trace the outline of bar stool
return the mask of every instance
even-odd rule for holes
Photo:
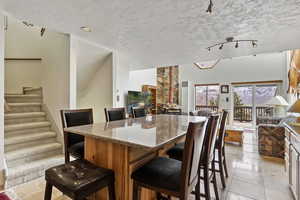
[[[61,116],[63,128],[69,127],[76,126],[91,124],[93,123],[93,110],[91,109],[76,109],[71,110],[61,110]],[[65,159],[65,163],[71,162],[70,161],[70,155],[76,159],[83,159],[84,157],[84,137],[80,135],[66,132],[64,130],[64,139]]]
[[[61,165],[47,169],[45,173],[46,186],[45,191],[44,200],[51,200],[53,186],[69,197],[74,200],[85,200],[89,196],[104,188],[104,187],[108,187],[109,196],[109,200],[115,200],[114,174],[113,170],[98,167],[89,162],[85,160],[74,160],[74,161]]]
[[[121,120],[126,119],[126,112],[124,107],[120,107],[122,108],[105,108],[104,111],[105,112],[106,122]]]
[[[226,187],[225,177],[228,178],[228,173],[226,161],[225,152],[225,144],[224,140],[225,134],[225,127],[228,114],[228,112],[224,110],[222,114],[218,137],[216,142],[215,153],[215,157],[214,162],[218,164],[218,169],[216,169],[216,172],[219,172],[223,188],[227,188]]]
[[[218,194],[215,170],[214,153],[215,144],[216,142],[217,130],[219,123],[219,115],[213,115],[209,117],[209,123],[211,123],[211,125],[206,131],[205,137],[204,139],[204,143],[201,150],[201,155],[199,167],[199,173],[203,172],[203,176],[199,176],[198,182],[200,187],[200,180],[203,180],[204,184],[205,193],[200,196],[204,196],[206,200],[210,200],[211,199],[210,190],[210,185],[211,181],[213,183],[215,195],[217,200],[219,199],[219,195]],[[169,150],[168,149],[167,153],[171,159],[172,158],[180,161],[181,160],[183,159],[183,154],[185,146],[184,147],[183,143],[178,143],[180,144],[177,144]]]
[[[155,158],[143,166],[132,173],[133,185],[133,200],[140,200],[140,192],[142,187],[147,188],[154,191],[179,198],[181,200],[187,200],[189,195],[198,182],[199,172],[198,168],[199,164],[200,156],[205,134],[206,127],[207,123],[208,125],[207,120],[202,122],[190,123],[188,129],[185,143],[185,147],[184,154],[182,162],[172,159],[164,157],[159,157]],[[196,199],[199,200],[200,198],[200,187],[196,187]]]

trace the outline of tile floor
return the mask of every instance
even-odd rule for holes
[[[230,177],[228,177],[226,190],[221,190],[221,185],[219,180],[219,195],[221,200],[292,200],[292,197],[288,187],[288,178],[283,163],[267,160],[260,157],[258,153],[257,138],[255,131],[250,129],[247,129],[244,134],[244,146],[240,146],[231,144],[226,146],[227,163],[229,168],[229,173]],[[13,200],[43,200],[45,182],[43,178],[39,179],[10,189],[6,192],[10,195]],[[52,199],[57,200],[67,200],[68,198],[62,195],[59,191],[54,189]],[[195,198],[191,196],[191,200]]]

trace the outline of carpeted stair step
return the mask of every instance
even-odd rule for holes
[[[24,135],[14,135],[6,137],[5,138],[4,143],[5,141],[5,146],[12,145],[14,145],[22,143],[26,143],[35,141],[35,142],[39,143],[43,140],[46,140],[50,138],[56,138],[56,133],[54,132],[48,131],[50,132],[42,132],[32,133]]]
[[[41,154],[57,150],[61,150],[62,146],[60,143],[54,142],[52,143],[39,145],[30,147],[22,148],[19,149],[14,151],[5,152],[6,160],[8,163],[14,160],[18,159],[22,159],[26,157],[30,157],[34,156],[38,154]]]
[[[27,123],[36,122],[46,121],[46,113],[44,112],[28,112],[24,113],[5,113],[5,123],[6,125],[13,124]]]
[[[10,109],[9,113],[16,113],[33,112],[41,112],[41,108],[42,104],[40,103],[8,103],[8,105]]]
[[[33,161],[29,163],[25,163],[22,165],[14,167],[8,168],[7,175],[7,182],[6,187],[9,188],[29,181],[40,177],[44,176],[44,174],[45,170],[51,167],[65,163],[64,162],[64,157],[62,154],[59,154],[38,160]]]
[[[43,121],[45,122],[39,122],[25,123],[19,124],[5,125],[4,127],[5,133],[8,133],[21,130],[32,129],[38,128],[49,127],[51,126],[51,123],[47,121]]]
[[[42,103],[42,99],[41,95],[33,94],[6,94],[5,97],[6,102],[9,103]]]
[[[35,88],[29,87],[25,88],[23,88],[24,95],[25,94],[34,94],[42,96],[42,88],[40,87]]]

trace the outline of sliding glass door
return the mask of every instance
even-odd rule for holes
[[[251,86],[236,86],[233,88],[234,108],[234,119],[235,121],[244,122],[251,122],[253,118],[253,105],[254,107],[253,100],[253,87]]]
[[[265,85],[257,84],[250,84],[248,85],[237,85],[233,87],[234,109],[234,123],[247,123],[250,125],[256,125],[256,117],[268,117],[273,116],[273,108],[266,104],[268,101],[277,94],[278,90],[278,84],[263,84]]]

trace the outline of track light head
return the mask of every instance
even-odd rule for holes
[[[210,0],[210,2],[206,11],[209,15],[210,13],[211,15],[213,6],[212,0]]]
[[[40,33],[40,35],[42,38],[46,30],[46,28],[42,27],[44,28],[41,28]]]
[[[224,45],[225,44],[221,44],[219,48],[219,50],[222,50]]]
[[[210,47],[206,49],[209,51],[212,49]]]
[[[235,47],[236,48],[240,47],[239,46],[239,44],[237,40]]]
[[[256,40],[255,42],[253,39],[252,44],[253,48],[256,48],[257,46]]]

